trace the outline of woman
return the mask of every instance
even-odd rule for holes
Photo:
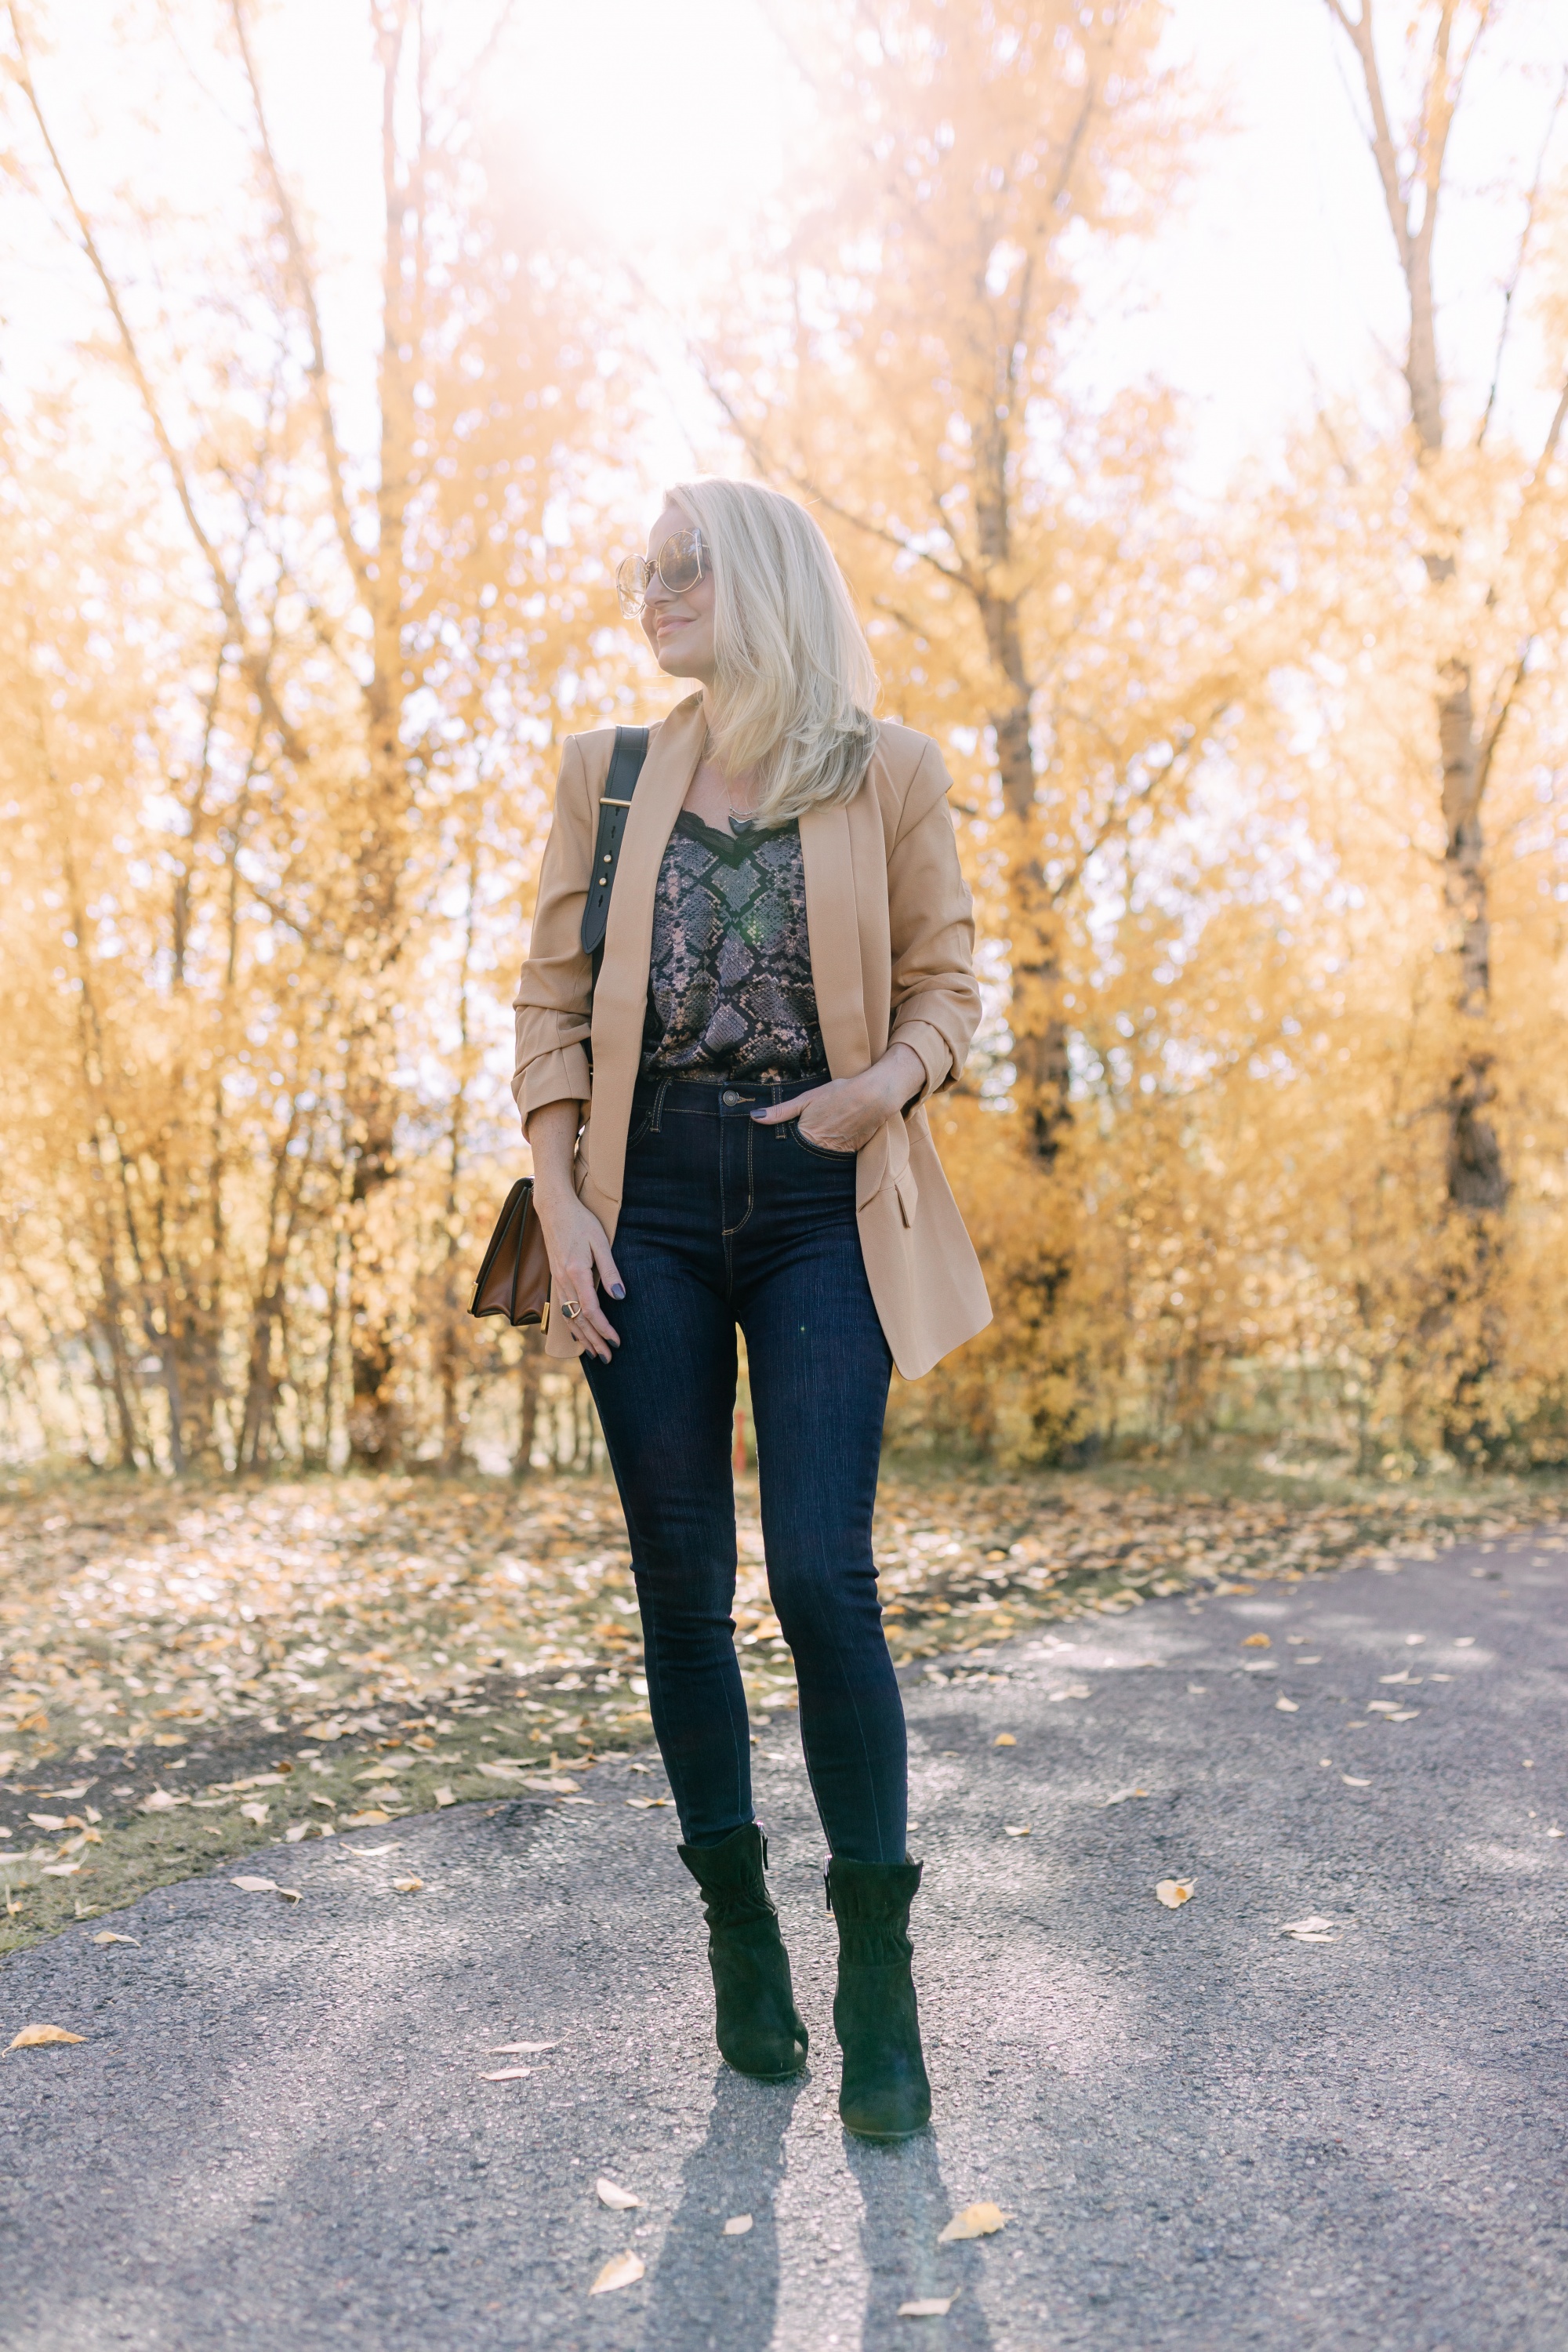
[[[990,1318],[981,1273],[932,1149],[922,1102],[961,1072],[978,1014],[971,909],[944,800],[950,782],[933,743],[868,715],[878,689],[869,651],[826,538],[796,502],[754,485],[705,479],[672,490],[647,546],[618,576],[662,670],[700,686],[657,727],[628,803],[597,980],[579,939],[614,732],[568,738],[517,1010],[517,1095],[552,1276],[549,1352],[582,1355],[626,1511],[644,1633],[650,1710],[682,1825],[681,1857],[705,1898],[721,2053],[735,2069],[771,2081],[798,2071],[807,2054],[751,1801],[749,1719],[732,1639],[736,1545],[730,1449],[738,1323],[746,1339],[771,1598],[795,1663],[805,1757],[830,1849],[826,1885],[841,1942],[834,2024],[844,2053],[840,2115],[862,2137],[900,2139],[930,2119],[906,1927],[921,1870],[906,1856],[906,1738],[899,1690],[881,1629],[870,1533],[889,1366],[915,1378]]]

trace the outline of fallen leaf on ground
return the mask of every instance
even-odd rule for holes
[[[242,1816],[259,1825],[265,1822],[268,1817],[270,1808],[266,1802],[258,1801],[243,1802],[238,1809]]]
[[[1388,1717],[1389,1722],[1402,1722],[1415,1719],[1421,1710],[1414,1709],[1404,1709],[1393,1712]]]
[[[374,1847],[352,1847],[347,1850],[351,1853],[363,1858],[379,1857],[400,1850],[399,1844],[396,1841]]]
[[[1344,1785],[1358,1788],[1364,1788],[1372,1785],[1370,1780],[1348,1775],[1342,1774],[1342,1780]]]
[[[1032,1832],[1029,1825],[1005,1825],[1004,1834],[1013,1837],[1026,1837]]]
[[[423,1890],[424,1883],[417,1875],[394,1881],[394,1890],[404,1893],[414,1893]]]
[[[67,1862],[45,1864],[40,1874],[61,1876],[74,1874],[81,1868],[80,1863]]]
[[[731,2216],[723,2224],[722,2233],[729,2238],[742,2235],[751,2231],[753,2225],[753,2217],[749,2214]]]
[[[343,1826],[349,1828],[366,1826],[379,1826],[388,1822],[392,1817],[384,1810],[371,1808],[346,1817]]]
[[[1310,1915],[1303,1919],[1284,1925],[1280,1932],[1299,1941],[1315,1943],[1331,1942],[1338,1939],[1333,1921],[1318,1915]]]
[[[292,1843],[302,1842],[308,1834],[310,1824],[307,1822],[300,1822],[289,1826],[285,1832],[285,1842]]]
[[[457,1801],[450,1786],[443,1785],[434,1790],[434,1801],[438,1809],[453,1805]]]
[[[299,1890],[284,1887],[268,1878],[257,1875],[246,1874],[233,1877],[229,1883],[245,1892],[273,1893],[289,1901],[297,1902],[301,1899]]]
[[[640,2198],[601,2175],[595,2182],[596,2192],[602,2203],[615,2210],[627,2210],[639,2208],[643,2202]],[[551,2045],[518,2045],[522,2046],[554,2046]]]
[[[417,1759],[412,1757],[384,1759],[354,1776],[355,1785],[389,1780],[413,1769]]]
[[[1258,1632],[1244,1638],[1241,1645],[1251,1648],[1271,1648],[1271,1637],[1265,1633]]]
[[[967,2206],[951,2220],[938,2234],[938,2243],[945,2244],[991,2234],[1000,2230],[1013,2216],[1001,2210],[994,2202],[981,2201]]]
[[[1004,1732],[996,1737],[993,1744],[996,1747],[1011,1747],[1016,1744],[1016,1737],[1010,1733]]]
[[[1299,1703],[1282,1695],[1275,1701],[1276,1710],[1285,1712],[1299,1712]]]
[[[95,1934],[90,1939],[94,1945],[101,1947],[118,1944],[126,1944],[140,1947],[140,1939],[132,1938],[119,1933],[105,1930]]]
[[[35,1812],[29,1812],[26,1817],[29,1822],[39,1827],[51,1832],[61,1832],[66,1826],[65,1817]]]
[[[1133,1799],[1146,1798],[1150,1792],[1141,1787],[1135,1787],[1114,1793],[1104,1801],[1104,1804],[1107,1809],[1116,1806]]]
[[[142,1801],[140,1810],[148,1812],[162,1811],[190,1804],[192,1801],[188,1796],[172,1793],[160,1788],[154,1788],[146,1798]]]
[[[8,2047],[13,2050],[58,2044],[76,2044],[84,2042],[86,2037],[51,2024],[37,2024],[25,2027],[16,2035]]]
[[[480,2079],[489,2082],[507,2082],[522,2079],[531,2074],[533,2070],[529,2067],[520,2066],[483,2073]]]
[[[1080,1684],[1072,1684],[1047,1695],[1047,1703],[1058,1703],[1064,1700],[1088,1698],[1091,1694],[1089,1686]]]
[[[605,2264],[588,2291],[591,2295],[616,2291],[634,2284],[645,2275],[645,2263],[636,2253],[628,2252],[616,2255]]]
[[[671,1801],[666,1797],[658,1798],[629,1798],[625,1801],[626,1804],[633,1809],[645,1810],[658,1809],[668,1806]]]
[[[497,2054],[509,2055],[540,2053],[560,2046],[554,2042],[522,2041],[506,2044],[488,2046],[486,2054]]]
[[[1158,1901],[1164,1906],[1173,1910],[1180,1907],[1192,1898],[1194,1889],[1194,1882],[1165,1880],[1158,1883],[1154,1891]]]
[[[946,2316],[961,2290],[956,2290],[953,2295],[943,2298],[923,2298],[908,2301],[898,2306],[897,2315],[917,2318]]]

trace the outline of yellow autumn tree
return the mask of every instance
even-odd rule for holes
[[[460,1443],[458,1388],[476,1362],[463,1327],[473,1159],[487,1137],[482,1037],[521,946],[520,902],[547,811],[549,746],[563,700],[616,691],[594,641],[606,616],[602,562],[567,541],[592,451],[611,426],[581,278],[482,170],[478,92],[507,12],[439,29],[399,0],[369,12],[383,226],[369,418],[333,373],[307,194],[292,185],[273,143],[259,28],[243,0],[226,0],[180,28],[199,51],[186,93],[249,126],[233,178],[201,217],[94,210],[50,97],[58,20],[12,5],[13,126],[26,181],[12,205],[97,301],[110,401],[86,383],[73,425],[100,410],[147,472],[135,506],[61,457],[44,499],[37,421],[12,452],[12,655],[55,735],[15,751],[35,828],[37,904],[69,948],[68,992],[100,1007],[115,1036],[77,1024],[71,1058],[39,1069],[57,1234],[79,1227],[84,1151],[102,1213],[81,1320],[118,1384],[109,1450],[184,1467],[266,1459],[270,1447],[381,1463],[427,1436],[421,1381],[440,1390],[443,1451]],[[124,37],[167,38],[157,9]],[[160,1411],[154,1430],[142,1395],[153,1364]],[[53,961],[36,935],[16,963]],[[168,44],[171,90],[186,60]]]

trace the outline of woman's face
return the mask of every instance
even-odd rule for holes
[[[672,595],[656,573],[647,591],[640,622],[659,667],[669,677],[692,678],[710,686],[715,676],[715,592],[711,571],[706,570],[692,588]],[[647,549],[647,561],[653,563],[668,538],[691,528],[689,516],[672,504],[665,509],[649,532]]]

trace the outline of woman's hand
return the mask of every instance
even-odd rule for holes
[[[833,1081],[787,1101],[752,1115],[758,1124],[781,1124],[798,1118],[802,1136],[818,1149],[847,1154],[857,1152],[925,1086],[925,1067],[911,1046],[895,1043],[872,1067],[852,1078]]]
[[[579,1119],[576,1103],[554,1103],[542,1107],[529,1121],[528,1139],[535,1163],[533,1205],[542,1231],[559,1308],[574,1304],[582,1311],[566,1318],[588,1352],[606,1363],[620,1341],[599,1304],[598,1286],[617,1300],[626,1295],[604,1226],[578,1197],[572,1176]]]

